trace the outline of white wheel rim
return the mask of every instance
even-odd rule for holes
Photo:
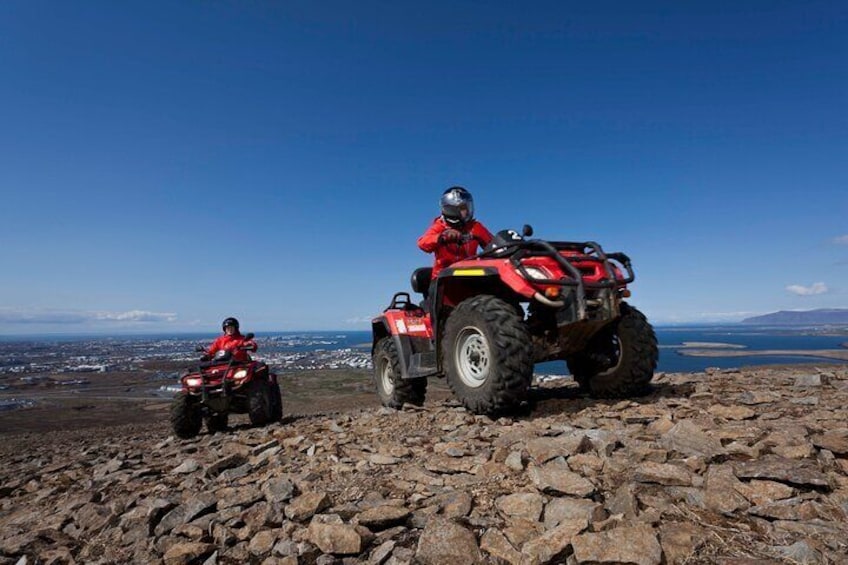
[[[614,358],[614,362],[610,369],[616,369],[620,366],[622,359],[622,347],[621,340],[617,334],[613,336]]]
[[[491,354],[487,338],[475,327],[466,327],[461,330],[457,339],[455,351],[455,363],[461,380],[467,387],[477,388],[485,384],[488,378],[491,364]]]
[[[394,390],[393,373],[391,363],[388,359],[383,359],[381,365],[380,377],[383,390],[390,396]]]

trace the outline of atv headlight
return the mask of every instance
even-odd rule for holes
[[[197,387],[201,386],[202,382],[202,378],[198,377],[193,377],[191,378],[187,378],[185,382],[188,387]]]
[[[524,269],[527,274],[531,278],[537,280],[542,280],[551,278],[550,274],[545,270],[539,267],[529,266],[525,266]]]
[[[245,369],[239,369],[234,373],[233,378],[236,380],[241,380],[247,377],[248,371]]]

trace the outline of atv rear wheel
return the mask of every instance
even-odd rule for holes
[[[228,413],[224,412],[222,413],[218,413],[211,415],[206,418],[206,426],[209,433],[221,432],[226,430],[228,425]]]
[[[196,400],[184,392],[179,392],[174,398],[171,405],[170,415],[170,419],[173,431],[177,437],[184,439],[192,438],[200,432],[202,425],[202,416],[199,404]]]
[[[393,408],[398,409],[407,403],[419,406],[423,404],[426,396],[427,378],[402,379],[399,355],[392,337],[384,337],[377,343],[373,357],[374,377],[375,386],[382,405]]]
[[[511,304],[491,295],[480,295],[468,299],[459,304],[446,321],[444,337],[442,341],[442,356],[448,383],[454,394],[469,411],[478,414],[495,414],[515,407],[524,400],[532,379],[533,369],[531,339],[522,318]]]
[[[248,408],[248,413],[251,424],[255,426],[260,426],[268,423],[272,420],[273,412],[273,404],[271,386],[267,381],[261,380],[255,380],[249,383],[247,392]]]
[[[656,336],[651,325],[641,311],[623,302],[619,319],[593,337],[583,352],[571,356],[567,361],[567,365],[575,380],[594,397],[605,398],[617,398],[637,396],[646,392],[655,371],[659,355]]]

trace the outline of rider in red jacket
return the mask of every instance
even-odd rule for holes
[[[237,362],[243,362],[251,361],[248,351],[256,351],[258,347],[255,341],[246,339],[239,331],[239,321],[231,316],[223,320],[222,327],[224,334],[218,337],[211,345],[206,353],[211,359],[219,351],[230,351]]]
[[[420,249],[426,252],[435,254],[432,279],[435,279],[439,272],[453,263],[475,255],[479,246],[483,249],[492,239],[492,235],[484,225],[474,219],[473,196],[464,187],[454,186],[444,192],[440,201],[441,215],[437,217],[417,242]]]

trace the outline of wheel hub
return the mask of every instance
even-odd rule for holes
[[[459,333],[456,350],[456,365],[460,378],[465,385],[472,388],[477,388],[483,385],[488,380],[491,362],[491,354],[488,341],[483,333],[473,327],[466,327]]]
[[[391,363],[389,360],[383,359],[380,373],[383,390],[389,395],[393,394],[394,388],[393,373]]]

